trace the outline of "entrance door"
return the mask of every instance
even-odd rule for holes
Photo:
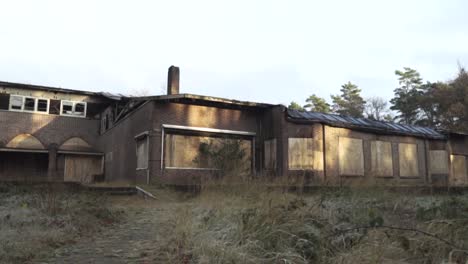
[[[70,155],[65,155],[64,181],[71,182],[77,182],[88,183],[93,181],[94,175],[102,174],[102,156]]]

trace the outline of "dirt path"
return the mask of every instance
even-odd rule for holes
[[[122,198],[123,197],[113,198],[112,205],[120,209],[125,209],[127,216],[124,221],[100,232],[93,237],[84,239],[79,241],[75,244],[58,249],[55,253],[55,257],[45,262],[47,263],[101,263],[105,264],[110,263],[167,263],[168,259],[164,249],[168,244],[174,228],[174,224],[171,218],[171,212],[180,204],[176,202],[145,200],[135,196]]]

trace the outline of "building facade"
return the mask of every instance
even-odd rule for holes
[[[282,106],[179,93],[179,69],[171,66],[168,76],[168,94],[159,96],[134,97],[14,83],[0,82],[0,181],[57,181],[90,182],[97,181],[143,183],[161,183],[175,185],[192,185],[214,177],[220,177],[222,172],[231,171],[234,177],[257,177],[289,184],[322,185],[376,184],[402,186],[468,186],[467,166],[468,136],[460,133],[442,132],[433,129],[319,113],[294,111]],[[232,164],[222,159],[223,153],[233,154]]]

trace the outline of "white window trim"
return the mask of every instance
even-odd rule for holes
[[[23,107],[22,107],[24,112],[36,112],[37,108],[37,98],[30,96],[23,96]],[[34,101],[34,109],[32,110],[26,110],[25,105],[26,99],[33,99]]]
[[[18,95],[10,95],[9,104],[9,110],[12,111],[19,112],[23,112],[24,106],[24,96]],[[13,109],[12,106],[12,97],[20,97],[22,99],[21,108],[22,109]]]
[[[9,111],[20,112],[34,113],[41,114],[49,114],[50,104],[50,99],[37,97],[11,94],[10,96],[9,107]],[[11,97],[21,97],[22,99],[21,109],[14,109],[12,108]],[[34,99],[35,101],[35,103],[34,110],[25,110],[25,99],[27,98]],[[46,100],[47,102],[47,110],[46,112],[40,111],[38,111],[38,100]]]
[[[82,118],[86,118],[87,110],[87,102],[78,101],[62,100],[61,99],[60,108],[60,115],[62,116],[73,117]],[[79,104],[84,104],[84,110],[83,115],[68,114],[64,114],[63,111],[63,104],[64,102],[71,103],[72,105],[72,111],[74,114],[75,110],[76,104],[81,103]]]
[[[49,114],[50,106],[50,99],[44,98],[36,98],[36,112],[38,113]],[[39,100],[46,100],[47,102],[47,108],[45,112],[41,111],[38,110],[38,106]]]

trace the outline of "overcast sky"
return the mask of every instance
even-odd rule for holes
[[[457,62],[468,67],[468,2],[444,0],[399,1],[293,1],[250,0],[220,1],[189,0],[185,1],[41,1],[0,1],[0,80],[85,90],[127,93],[137,90],[147,90],[154,94],[163,94],[168,66],[173,65],[181,67],[181,92],[255,101],[287,104],[292,100],[300,102],[313,92],[330,100],[329,95],[338,92],[343,82],[352,81],[362,88],[364,97],[379,96],[390,99],[397,84],[394,71],[405,66],[417,69],[425,80],[434,81],[452,79],[457,71]]]

